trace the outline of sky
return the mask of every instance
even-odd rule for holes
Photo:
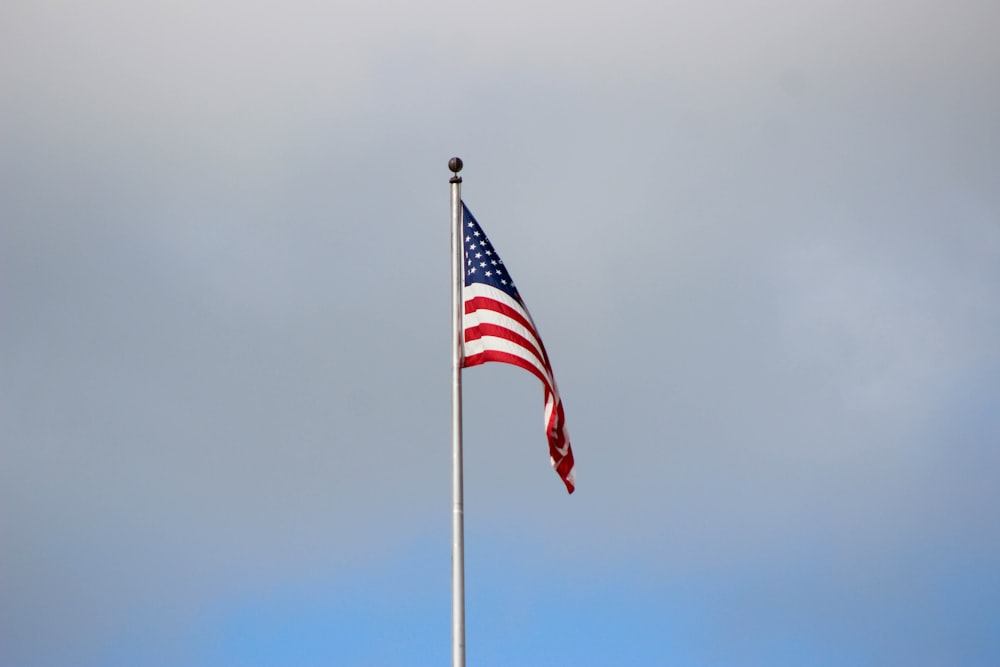
[[[463,157],[463,197],[505,260],[544,338],[561,391],[577,463],[577,491],[570,497],[548,463],[539,381],[514,367],[490,363],[464,373],[466,565],[468,665],[920,666],[1000,664],[1000,91],[1000,6],[991,1],[566,2],[243,1],[6,0],[0,7],[0,664],[10,667],[440,665],[450,661],[450,330],[448,158]]]

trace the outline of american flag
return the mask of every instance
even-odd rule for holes
[[[544,388],[544,419],[552,464],[571,494],[575,489],[574,460],[565,423],[563,406],[546,351],[530,315],[502,261],[480,226],[463,202],[465,277],[463,290],[464,312],[464,326],[463,367],[469,367],[492,361],[511,364],[529,371],[541,380]]]

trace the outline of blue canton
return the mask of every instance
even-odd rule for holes
[[[522,302],[517,290],[502,261],[478,223],[463,202],[463,217],[464,243],[466,263],[465,278],[465,285],[469,287],[473,283],[482,283],[496,288],[506,293],[518,302]]]

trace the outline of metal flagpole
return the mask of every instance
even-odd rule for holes
[[[449,160],[449,168],[453,173],[451,180],[451,235],[452,321],[452,486],[453,506],[452,529],[452,667],[465,667],[465,610],[464,587],[464,525],[462,435],[462,402],[461,371],[463,359],[463,302],[462,293],[464,280],[461,187],[462,179],[458,174],[464,166],[461,158],[455,157]]]

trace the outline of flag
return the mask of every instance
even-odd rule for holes
[[[575,489],[574,460],[565,423],[564,410],[546,351],[530,315],[502,261],[480,226],[463,202],[462,207],[464,239],[465,274],[463,290],[464,311],[463,326],[464,334],[463,367],[469,367],[492,361],[506,363],[525,369],[541,380],[544,388],[544,420],[552,464],[571,494]]]

